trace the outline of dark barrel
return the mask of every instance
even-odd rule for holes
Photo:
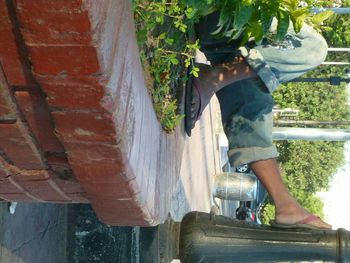
[[[350,252],[349,248],[350,236],[350,232],[344,229],[332,230],[306,230],[302,229],[294,230],[280,230],[272,227],[255,225],[222,216],[217,216],[200,212],[191,212],[183,218],[181,223],[180,236],[180,259],[182,263],[187,263],[198,262],[205,263],[252,262],[269,262],[292,261],[313,261],[320,260],[341,263],[350,263]]]

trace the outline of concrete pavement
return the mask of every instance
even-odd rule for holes
[[[114,227],[103,224],[97,218],[90,205],[83,204],[73,205],[39,204],[18,204],[15,214],[11,215],[8,211],[7,207],[7,203],[0,203],[0,263],[86,263],[91,262],[112,263],[139,263],[137,245],[134,240],[138,233],[134,232],[140,228],[126,227]]]
[[[209,212],[213,204],[213,199],[212,194],[215,175],[222,173],[222,163],[220,155],[219,138],[219,134],[222,130],[220,114],[220,106],[215,95],[203,112],[192,131],[192,137],[184,136],[184,143],[180,157],[181,162],[180,169],[180,178],[178,181],[171,201],[170,214],[173,220],[180,221],[185,214],[191,211],[198,211]],[[196,63],[208,64],[205,55],[197,49],[196,56]],[[184,112],[184,105],[182,105],[182,112]],[[185,102],[183,97],[182,102]]]
[[[65,205],[47,204],[18,204],[15,214],[12,215],[8,212],[7,203],[0,203],[0,263],[66,263],[66,258],[67,218],[67,210]]]
[[[176,190],[171,202],[171,208],[170,213],[172,218],[176,221],[180,221],[185,214],[191,211],[198,211],[209,212],[212,205],[213,205],[212,192],[215,174],[221,173],[220,162],[220,154],[217,139],[217,133],[219,121],[218,117],[219,111],[219,105],[215,95],[198,121],[192,132],[192,136],[185,138],[181,159],[180,179],[177,183]]]

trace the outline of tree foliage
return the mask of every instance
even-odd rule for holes
[[[329,19],[329,20],[325,22],[325,26],[323,32],[323,34],[327,41],[330,46],[337,47],[348,47],[350,43],[350,32],[349,28],[350,24],[349,15],[334,15],[334,16]],[[342,2],[343,7],[350,7],[350,0],[343,0]]]
[[[308,0],[306,5],[301,5],[299,0],[276,0],[274,1],[264,0],[183,0],[185,4],[191,8],[191,16],[195,19],[209,14],[214,11],[220,12],[220,17],[217,30],[213,33],[233,40],[241,37],[243,45],[251,38],[254,38],[257,43],[265,37],[277,40],[282,40],[286,34],[291,22],[296,32],[299,32],[304,22],[308,22],[314,25],[319,25],[326,19],[331,16],[332,12],[326,12],[319,14],[312,14],[310,11],[312,0]],[[270,30],[274,18],[277,20],[277,28],[273,34]]]
[[[297,194],[301,191],[308,193],[314,193],[321,191],[328,190],[329,183],[332,175],[342,163],[343,159],[343,142],[335,142],[317,141],[313,142],[301,141],[284,141],[277,144],[280,155],[279,160],[282,164],[284,177],[287,184],[291,191]]]
[[[287,85],[281,85],[274,94],[275,103],[281,108],[294,108],[299,110],[299,119],[306,120],[331,120],[336,121],[349,120],[350,116],[350,112],[347,103],[348,94],[345,85],[338,86],[334,86],[324,83],[290,83]],[[319,66],[318,70],[313,71],[313,76],[320,76],[325,66]]]

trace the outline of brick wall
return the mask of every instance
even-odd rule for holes
[[[10,1],[0,0],[0,7],[0,126],[0,198],[14,201],[59,202],[63,203],[80,202],[88,202],[85,192],[77,180],[68,162],[67,155],[62,144],[56,135],[54,123],[46,96],[33,74],[27,46],[24,41],[17,14],[16,6]]]
[[[0,0],[0,35],[6,35],[0,42],[0,61],[5,73],[1,83],[0,112],[1,182],[0,197],[11,200],[26,200],[62,202],[86,202],[85,193],[101,220],[109,224],[126,225],[155,225],[165,220],[169,212],[170,202],[179,175],[182,147],[184,139],[181,129],[172,135],[165,135],[157,121],[145,86],[135,38],[135,33],[130,0],[40,0],[32,1],[22,0],[10,1]]]

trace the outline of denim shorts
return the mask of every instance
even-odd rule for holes
[[[224,38],[218,38],[211,34],[216,28],[219,17],[219,13],[213,13],[201,19],[196,26],[196,34],[200,40],[201,50],[212,64],[220,64],[231,60],[236,56],[241,55],[254,70],[260,78],[256,79],[249,79],[232,83],[216,93],[220,104],[224,130],[229,142],[229,149],[228,153],[231,165],[235,166],[265,159],[276,158],[278,154],[276,148],[272,142],[272,134],[273,118],[272,114],[273,102],[271,93],[282,83],[293,79],[316,67],[324,61],[327,53],[327,44],[323,37],[309,26],[304,25],[299,33],[295,32],[291,25],[284,40],[272,42],[265,41],[261,44],[249,43],[245,46],[240,46],[241,38],[234,41]],[[276,21],[271,26],[272,33],[276,28]]]
[[[247,79],[230,84],[216,93],[218,99],[220,104],[223,127],[228,140],[229,146],[228,156],[232,166],[250,163],[255,161],[275,158],[279,155],[272,141],[272,130],[273,122],[272,110],[274,103],[271,95],[264,84],[260,79]]]

